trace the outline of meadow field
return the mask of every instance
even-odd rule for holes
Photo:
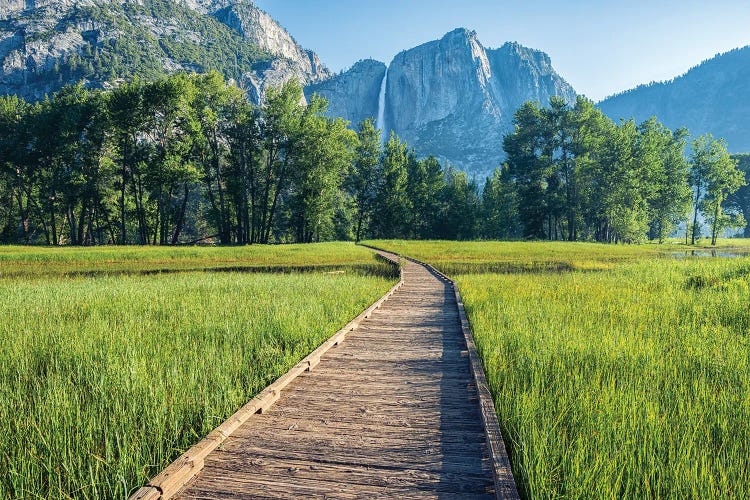
[[[351,243],[318,243],[312,244],[229,246],[174,246],[170,247],[122,246],[78,247],[0,246],[0,277],[61,275],[66,276],[132,274],[153,274],[190,271],[259,272],[265,271],[278,272],[343,270],[349,268],[379,274],[390,271],[390,266],[375,258],[371,250]]]
[[[376,259],[371,251],[348,243],[273,247],[148,249],[142,248],[55,249],[0,247],[0,498],[124,498],[187,449],[389,289],[396,280],[394,268]],[[305,273],[225,272],[193,271],[217,268],[268,270],[313,270]]]
[[[519,487],[527,498],[746,498],[750,491],[750,455],[746,449],[750,439],[750,258],[686,257],[685,246],[668,245],[614,246],[574,243],[469,243],[378,241],[369,243],[432,263],[455,278],[462,294],[492,391]],[[742,255],[750,249],[747,240],[731,240],[722,246],[727,253]]]

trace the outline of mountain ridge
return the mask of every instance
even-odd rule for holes
[[[525,101],[534,99],[546,105],[552,95],[559,95],[572,102],[576,97],[576,92],[553,68],[549,56],[542,51],[525,47],[515,42],[508,42],[498,48],[486,48],[480,42],[475,31],[457,27],[442,37],[399,52],[388,65],[385,98],[385,137],[393,131],[415,148],[418,155],[425,156],[431,154],[464,170],[481,175],[487,174],[503,160],[502,136],[512,130],[513,113]],[[377,117],[379,89],[387,65],[378,61],[364,59],[348,70],[306,88],[306,94],[317,92],[330,102],[329,114],[350,120],[354,125],[366,117]]]
[[[18,95],[36,101],[68,84],[80,81],[93,88],[105,88],[114,81],[138,76],[149,79],[177,71],[204,72],[215,68],[244,87],[252,99],[258,102],[269,85],[276,85],[294,76],[306,85],[327,78],[332,75],[315,53],[300,46],[289,33],[250,0],[116,0],[95,2],[91,0],[0,0],[0,93]]]
[[[608,97],[597,103],[598,107],[613,120],[632,119],[640,122],[654,115],[669,128],[687,127],[693,136],[709,133],[726,139],[731,152],[750,151],[750,127],[747,118],[750,114],[750,105],[746,98],[750,89],[750,45],[727,51],[705,60],[673,79],[641,85]]]

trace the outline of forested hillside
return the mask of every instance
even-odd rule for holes
[[[632,118],[640,122],[656,115],[668,128],[686,127],[696,135],[708,133],[725,138],[730,152],[745,152],[750,150],[750,104],[746,97],[750,88],[750,45],[721,54],[696,66],[685,74],[670,81],[647,84],[606,99],[597,105],[606,115],[615,120]]]
[[[41,0],[23,3],[10,0],[0,1],[0,94],[16,94],[28,100],[37,100],[60,89],[65,85],[81,82],[88,88],[111,88],[121,81],[137,77],[149,81],[162,76],[182,71],[202,73],[214,70],[237,82],[255,102],[261,99],[266,86],[280,84],[293,77],[307,85],[331,75],[315,54],[300,47],[288,33],[250,0],[146,0],[132,1]]]

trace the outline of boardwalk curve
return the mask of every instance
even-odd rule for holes
[[[175,498],[196,499],[317,497],[322,498],[519,498],[496,421],[481,370],[476,354],[455,284],[429,267],[406,259],[402,263],[402,286],[393,288],[391,297],[358,321],[355,329],[322,356],[312,370],[301,370],[283,389],[273,393],[272,402],[261,412],[254,412],[222,437],[221,443],[205,454],[186,477],[185,485],[174,490]],[[169,498],[172,494],[153,481],[132,498]],[[395,259],[395,255],[381,252],[386,258]],[[490,410],[494,424],[487,421]]]

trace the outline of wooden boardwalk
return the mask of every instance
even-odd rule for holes
[[[346,341],[328,351],[313,370],[302,374],[283,390],[278,401],[265,412],[253,415],[205,458],[204,467],[176,496],[187,499],[266,498],[366,498],[377,497],[410,498],[496,498],[494,468],[499,461],[490,451],[455,295],[451,284],[423,266],[406,260],[403,266],[403,285],[383,305],[346,336]],[[498,496],[517,496],[513,487]],[[500,457],[501,463],[507,464],[507,457]]]

